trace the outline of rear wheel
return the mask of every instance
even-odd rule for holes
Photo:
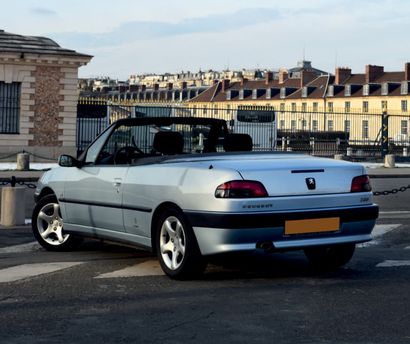
[[[324,246],[320,246],[308,248],[305,249],[304,252],[310,263],[315,267],[323,269],[335,269],[344,265],[348,263],[351,259],[354,253],[355,249],[355,244],[340,244],[342,245]]]
[[[195,277],[202,273],[206,266],[201,254],[192,228],[179,209],[171,208],[164,211],[161,215],[157,224],[156,239],[156,247],[159,260],[162,270],[170,277],[176,279],[187,279]]]
[[[33,211],[32,222],[32,230],[35,237],[40,244],[46,249],[50,251],[66,251],[75,248],[82,240],[64,232],[64,225],[60,210],[60,206],[55,195],[47,195],[40,199],[37,203]]]

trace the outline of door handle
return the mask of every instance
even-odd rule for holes
[[[122,183],[122,179],[120,178],[115,178],[113,183],[114,189],[115,187],[118,194],[119,192],[119,188],[121,187]]]

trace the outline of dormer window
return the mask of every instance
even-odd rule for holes
[[[308,96],[308,89],[306,86],[302,88],[302,97],[305,98]]]
[[[280,90],[280,98],[282,98],[282,99],[286,97],[286,88],[284,87],[283,86]]]
[[[347,96],[351,96],[351,85],[345,85],[345,91],[344,95]]]
[[[226,98],[227,100],[231,100],[231,90],[228,90],[226,93]]]
[[[253,100],[257,99],[258,95],[257,89],[253,89],[252,92],[252,99],[255,99]]]
[[[407,81],[403,81],[401,84],[401,95],[407,95],[408,93],[408,83]]]
[[[334,87],[333,85],[329,85],[328,89],[327,96],[332,97],[334,96]]]
[[[369,92],[370,88],[369,84],[367,84],[363,86],[363,96],[369,96]]]
[[[243,100],[244,98],[244,91],[245,90],[241,89],[239,91],[239,100]]]
[[[266,99],[271,99],[271,90],[269,87],[266,91]]]
[[[382,86],[381,91],[381,95],[388,95],[389,91],[389,84],[387,83],[383,83]]]

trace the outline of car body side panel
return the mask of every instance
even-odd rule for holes
[[[65,173],[64,188],[64,193],[60,198],[60,202],[65,205],[65,222],[96,228],[106,229],[116,231],[124,231],[123,225],[122,208],[122,193],[123,183],[128,167],[126,166],[88,166],[81,168],[70,168],[70,173]]]
[[[151,228],[151,220],[153,213],[158,206],[167,202],[174,204],[183,210],[190,207],[195,203],[199,210],[207,204],[211,204],[216,201],[213,194],[217,185],[223,182],[227,179],[241,179],[240,175],[236,171],[228,170],[217,170],[213,171],[206,168],[187,169],[183,164],[169,165],[165,164],[163,165],[156,165],[138,166],[130,167],[124,183],[123,194],[124,218],[124,224],[126,232],[149,237]]]

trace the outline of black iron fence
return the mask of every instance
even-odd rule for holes
[[[79,112],[77,128],[77,146],[79,151],[84,150],[94,137],[115,120],[128,117],[163,116],[190,117],[206,117],[223,119],[227,121],[228,127],[232,132],[247,133],[252,136],[254,150],[271,150],[300,151],[315,155],[326,156],[332,156],[336,154],[344,154],[355,158],[382,157],[384,146],[386,152],[402,155],[407,155],[407,149],[410,144],[408,134],[410,117],[403,115],[390,115],[385,113],[341,112],[298,111],[284,108],[277,110],[270,106],[239,106],[235,108],[212,106],[199,107],[191,104],[186,106],[113,105],[104,103],[97,108],[92,105],[82,104]],[[86,112],[89,105],[90,113]]]

